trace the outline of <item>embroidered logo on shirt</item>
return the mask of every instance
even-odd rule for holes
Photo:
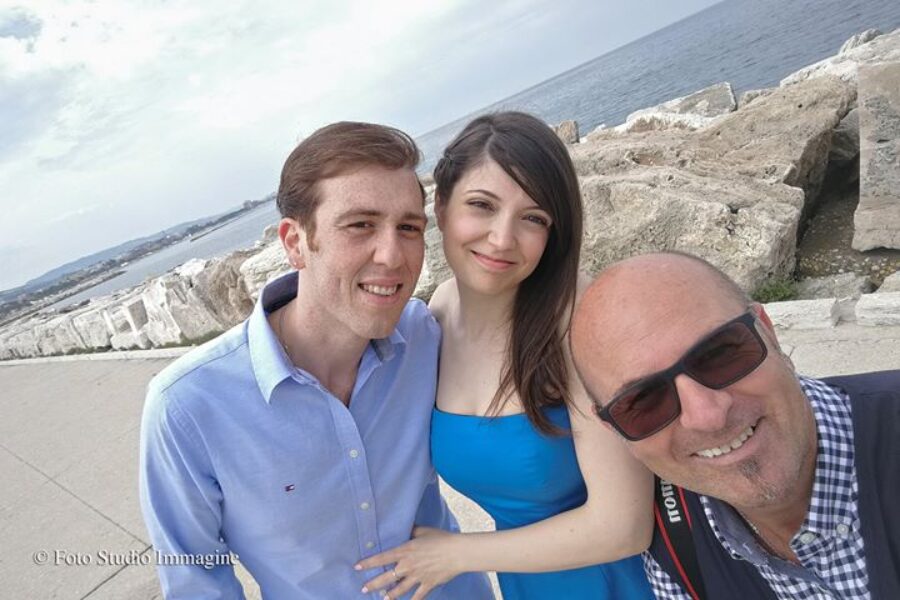
[[[287,492],[291,492],[295,490],[295,485],[293,484],[289,484],[284,486],[284,491]]]

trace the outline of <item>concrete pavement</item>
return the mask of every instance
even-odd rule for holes
[[[141,564],[153,556],[141,518],[137,495],[137,453],[140,415],[146,383],[179,352],[171,352],[165,356],[137,353],[122,361],[109,354],[102,359],[41,359],[0,363],[0,476],[4,482],[0,490],[0,597],[108,600],[160,598],[154,566]],[[900,367],[900,326],[862,326],[846,323],[828,329],[784,331],[779,338],[800,372],[812,375],[840,374]],[[490,519],[466,500],[450,492],[450,501],[465,530],[490,528]],[[249,599],[260,597],[248,575],[243,575]],[[104,564],[109,557],[123,564]]]

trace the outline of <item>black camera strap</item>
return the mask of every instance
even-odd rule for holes
[[[697,558],[692,532],[692,520],[685,499],[683,489],[656,477],[655,482],[655,493],[654,514],[658,529],[680,577],[683,589],[695,600],[706,600],[706,594]]]

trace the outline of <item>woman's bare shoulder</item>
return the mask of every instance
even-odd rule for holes
[[[439,322],[443,321],[451,304],[452,304],[456,289],[455,278],[451,278],[438,285],[432,295],[428,305],[432,313]]]

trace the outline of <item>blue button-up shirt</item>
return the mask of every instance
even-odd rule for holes
[[[323,387],[314,376],[290,364],[265,316],[296,294],[296,272],[268,284],[248,321],[175,361],[151,381],[144,411],[141,435],[140,495],[143,513],[156,554],[174,557],[158,568],[165,598],[244,598],[241,588],[229,564],[181,565],[171,563],[198,561],[189,557],[214,557],[209,563],[228,563],[214,558],[234,553],[257,581],[266,599],[379,598],[378,594],[361,594],[362,585],[383,570],[356,571],[352,568],[357,561],[407,541],[415,524],[458,531],[457,524],[441,498],[429,454],[429,422],[435,391],[440,329],[422,302],[411,300],[390,338],[371,341],[361,358],[349,408]],[[431,594],[429,598],[494,598],[484,575],[463,574]]]

